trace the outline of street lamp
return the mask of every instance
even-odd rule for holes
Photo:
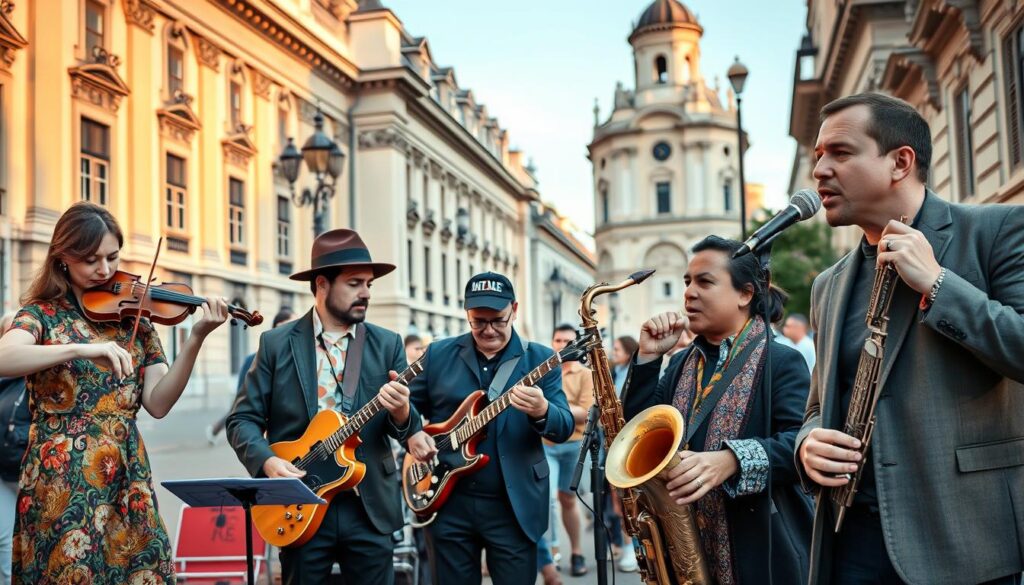
[[[561,285],[563,280],[560,274],[559,268],[555,266],[547,282],[549,292],[551,297],[552,305],[552,333],[559,325],[560,306],[562,299],[562,292]]]
[[[287,144],[279,157],[282,173],[290,184],[292,201],[298,207],[313,205],[314,210],[314,237],[324,232],[323,217],[327,202],[334,196],[336,183],[344,167],[345,155],[336,143],[323,132],[324,118],[319,108],[314,118],[315,130],[305,143],[300,152],[295,146],[293,138],[289,138]],[[300,196],[296,191],[295,184],[298,177],[302,161],[305,161],[308,171],[316,177],[316,189],[304,188]]]
[[[739,189],[741,220],[741,240],[745,240],[747,236],[746,221],[746,208],[744,162],[744,144],[741,113],[741,95],[749,71],[739,60],[737,55],[733,64],[728,70],[727,74],[736,97],[737,111],[737,129],[739,150],[738,154],[739,164]]]

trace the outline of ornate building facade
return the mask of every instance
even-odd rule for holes
[[[621,291],[621,304],[631,309],[617,317],[616,331],[637,335],[641,323],[654,313],[681,308],[684,276],[690,246],[709,234],[739,237],[740,213],[735,103],[729,89],[723,102],[719,89],[707,85],[700,63],[700,40],[703,30],[691,11],[677,0],[656,0],[642,13],[629,38],[635,62],[635,89],[616,87],[613,112],[603,123],[595,107],[595,131],[588,151],[593,167],[596,219],[597,279],[614,283],[642,268],[657,268],[657,272],[647,283]]]
[[[436,65],[426,38],[412,36],[393,12],[373,0],[35,0],[23,3],[0,2],[0,304],[12,310],[44,257],[56,218],[74,201],[85,199],[110,207],[126,232],[122,270],[147,271],[159,237],[165,238],[157,274],[164,280],[188,282],[201,295],[221,295],[270,317],[284,304],[303,311],[312,304],[307,287],[286,277],[308,264],[313,225],[311,207],[297,207],[277,159],[291,137],[300,146],[313,132],[318,111],[324,116],[324,130],[346,157],[325,212],[324,228],[353,227],[361,232],[375,259],[395,263],[399,270],[375,283],[370,319],[402,333],[418,331],[441,337],[466,330],[461,287],[473,273],[492,269],[509,275],[522,295],[531,291],[527,234],[538,193],[517,152],[510,152],[508,134],[468,89],[458,86],[453,68]],[[189,395],[206,395],[207,386],[227,397],[231,377],[262,331],[223,327],[207,342]],[[174,356],[187,326],[161,331],[167,352]],[[304,167],[294,186],[298,192],[316,183]],[[522,326],[529,328],[530,314],[520,314]]]
[[[790,132],[798,143],[790,190],[813,186],[813,149],[819,124],[817,111],[831,99],[864,91],[880,91],[905,99],[919,110],[932,127],[933,151],[928,186],[948,201],[971,203],[1024,203],[1024,103],[1020,90],[1024,74],[1024,4],[1010,0],[911,0],[883,1],[845,0],[839,2],[808,0],[807,31],[796,58]],[[860,234],[854,227],[835,231],[837,248],[845,251],[857,243]]]
[[[556,209],[541,203],[532,203],[529,243],[532,271],[531,281],[533,285],[530,297],[526,301],[529,307],[533,338],[546,344],[555,327],[561,324],[579,325],[581,321],[579,313],[581,297],[585,289],[594,283],[596,267],[593,253],[583,241],[582,232],[567,218],[560,215]]]

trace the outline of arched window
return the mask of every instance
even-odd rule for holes
[[[167,99],[174,99],[178,93],[188,93],[186,86],[186,57],[188,45],[186,28],[179,23],[171,23],[166,30],[166,78],[165,87],[167,91]]]
[[[732,179],[726,179],[723,183],[723,197],[724,211],[727,213],[731,212],[732,208]]]
[[[607,186],[601,187],[600,195],[601,223],[605,224],[609,222],[610,215],[609,210],[609,195]]]
[[[668,74],[667,61],[664,55],[658,55],[655,60],[655,65],[656,79],[659,84],[664,84],[668,82]]]

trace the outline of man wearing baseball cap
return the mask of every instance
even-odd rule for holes
[[[327,583],[334,563],[338,562],[346,582],[393,584],[394,580],[392,533],[404,525],[398,485],[397,467],[388,436],[401,442],[421,428],[420,415],[410,406],[407,387],[393,380],[407,367],[402,338],[396,333],[366,322],[372,282],[396,269],[390,264],[373,262],[365,244],[354,230],[335,228],[314,239],[310,268],[292,275],[293,280],[308,281],[316,303],[303,317],[262,334],[257,353],[226,426],[229,442],[253,477],[303,477],[306,473],[291,462],[276,456],[270,444],[299,439],[317,412],[330,409],[350,416],[378,395],[386,411],[371,419],[358,434],[362,442],[354,454],[365,466],[365,475],[356,489],[336,493],[316,534],[305,544],[282,549],[280,557],[284,584]]]
[[[476,450],[491,457],[487,465],[460,480],[427,530],[434,585],[461,585],[481,582],[481,549],[485,550],[490,574],[495,585],[534,583],[537,567],[537,542],[548,525],[549,470],[541,438],[563,443],[573,433],[574,421],[561,388],[561,371],[556,367],[533,387],[516,385],[517,381],[554,354],[551,348],[537,343],[524,343],[513,328],[518,308],[512,284],[505,275],[489,272],[475,275],[467,282],[463,299],[471,332],[431,343],[426,352],[426,370],[409,384],[411,401],[418,411],[434,423],[448,419],[474,390],[486,390],[491,401],[505,392],[511,392],[511,407],[490,422]],[[422,431],[409,438],[408,449],[416,459],[429,460],[437,451],[432,438]]]

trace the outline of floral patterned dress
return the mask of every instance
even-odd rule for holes
[[[33,374],[27,379],[33,417],[27,453],[22,466],[13,549],[13,582],[33,585],[95,583],[157,585],[175,582],[170,542],[156,506],[149,463],[136,423],[146,366],[167,362],[158,337],[148,320],[141,323],[131,354],[136,370],[119,385],[109,368],[86,359],[73,360]],[[32,333],[40,344],[51,345],[116,341],[125,348],[133,332],[130,323],[93,323],[82,315],[71,292],[62,300],[25,306],[16,316],[12,326]]]

